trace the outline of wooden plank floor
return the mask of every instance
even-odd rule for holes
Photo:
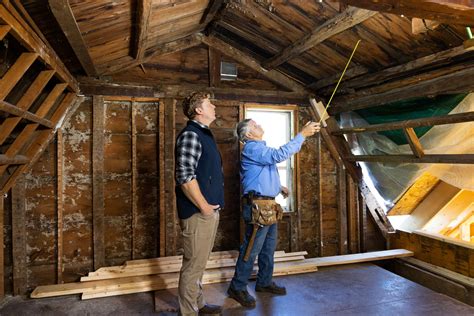
[[[277,282],[287,287],[288,292],[287,296],[274,296],[264,293],[257,293],[257,308],[248,310],[224,295],[229,283],[214,284],[204,286],[205,296],[209,303],[223,304],[225,309],[223,315],[381,315],[474,315],[474,308],[441,294],[432,291],[372,264],[367,263],[321,268],[318,272],[298,275],[280,277],[274,278]],[[19,297],[7,297],[0,306],[0,315],[145,315],[177,315],[169,312],[154,313],[153,295],[149,293],[135,294],[81,301],[78,295],[40,299],[27,299]],[[163,308],[176,305],[176,288],[159,293]],[[251,281],[249,290],[253,295],[255,282]]]

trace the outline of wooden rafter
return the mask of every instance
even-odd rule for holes
[[[47,84],[54,74],[54,71],[50,70],[45,70],[40,73],[25,93],[18,102],[17,106],[19,109],[27,111],[31,106]],[[21,120],[21,117],[10,117],[5,119],[5,120],[0,127],[0,145],[2,145],[5,140],[10,134]]]
[[[377,14],[377,12],[362,9],[353,8],[349,8],[342,13],[329,20],[310,33],[286,48],[279,54],[263,62],[262,65],[267,69],[272,69],[280,65],[286,61],[302,53],[327,39],[348,29],[360,23]]]
[[[393,87],[393,82],[389,86],[393,88],[376,94],[370,94],[370,90],[366,91],[362,90],[348,96],[339,97],[334,99],[333,104],[328,111],[331,115],[343,112],[375,106],[379,106],[394,102],[417,97],[425,97],[442,94],[447,94],[464,93],[474,91],[474,62],[469,62],[473,65],[466,67],[461,65],[455,68],[465,68],[460,70],[454,71],[431,79],[421,80],[416,80],[416,78],[409,78],[408,82],[404,85],[399,87]],[[376,87],[379,90],[384,90],[384,84]]]
[[[422,158],[425,154],[423,150],[423,148],[418,137],[417,137],[416,133],[413,128],[404,128],[403,131],[407,139],[409,145],[414,155],[418,158]]]
[[[223,41],[215,37],[203,37],[203,43],[219,51],[223,54],[232,58],[238,62],[246,66],[262,75],[273,82],[285,87],[293,91],[302,93],[305,91],[303,86],[290,78],[275,70],[270,70],[268,71],[262,67],[258,61]]]
[[[73,50],[86,73],[90,76],[97,76],[98,73],[95,67],[81,32],[77,24],[68,0],[48,0],[50,8]]]
[[[201,16],[200,24],[202,24],[206,26],[212,21],[224,2],[223,0],[211,0],[209,5],[203,14],[202,18]]]
[[[1,40],[7,35],[11,28],[9,25],[0,25],[0,40]]]
[[[370,10],[378,11],[419,18],[433,20],[448,24],[459,24],[469,26],[474,25],[474,6],[472,5],[472,1],[467,1],[431,0],[381,0],[377,1],[369,0],[342,0],[342,2],[353,6]]]
[[[474,164],[474,154],[432,154],[430,155],[425,155],[420,158],[415,157],[411,155],[360,155],[346,156],[345,159],[349,161],[356,162],[356,161],[371,162],[399,163],[431,163],[454,164]]]
[[[6,155],[0,155],[0,165],[20,165],[25,164],[29,162],[29,160],[26,156],[20,155],[12,157],[10,157]]]
[[[22,110],[15,106],[5,101],[0,101],[0,111],[3,111],[15,116],[22,118],[49,128],[51,128],[54,126],[53,123],[46,119],[40,117],[30,112]]]
[[[145,54],[148,44],[148,34],[150,26],[152,7],[152,0],[139,0],[137,4],[137,18],[136,29],[137,31],[134,46],[133,52],[135,59],[141,61]]]
[[[0,100],[4,100],[19,81],[29,68],[34,62],[38,56],[36,53],[22,53],[20,56],[7,72],[0,80]]]
[[[0,192],[5,193],[12,188],[18,178],[25,172],[27,172],[38,159],[46,147],[55,135],[56,129],[47,129],[38,131],[34,141],[30,143],[24,154],[29,159],[29,163],[18,167],[7,180]],[[51,120],[56,126],[63,121],[65,117],[74,111],[76,107],[71,107],[71,104],[77,99],[75,93],[68,93],[65,98],[64,98],[51,118]],[[32,130],[34,131],[38,128],[38,124],[30,124]]]
[[[76,81],[52,49],[51,49],[35,34],[33,30],[21,24],[12,14],[9,10],[13,10],[13,8],[7,8],[2,4],[0,4],[0,24],[8,24],[12,29],[8,32],[21,43],[28,51],[37,53],[39,59],[49,66],[50,69],[55,70],[59,78],[65,82],[67,82],[71,90],[78,91],[78,85]]]
[[[470,112],[460,113],[456,114],[423,118],[406,120],[397,122],[378,124],[347,128],[342,128],[338,130],[333,132],[334,135],[339,135],[344,134],[366,132],[371,132],[391,130],[401,129],[422,127],[427,126],[450,124],[474,121],[474,112],[472,111]]]
[[[126,61],[118,60],[111,65],[105,68],[101,73],[104,75],[109,75],[123,71],[140,65],[146,63],[152,59],[163,55],[178,52],[201,44],[202,34],[199,33],[191,35],[161,45],[158,47],[154,48],[154,52],[149,55],[145,56],[139,60],[130,60],[128,57]]]

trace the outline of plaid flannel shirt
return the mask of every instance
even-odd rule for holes
[[[179,136],[176,142],[176,160],[175,179],[177,184],[181,185],[190,181],[196,178],[196,171],[200,157],[202,153],[202,145],[197,134],[191,131],[186,131]],[[200,123],[196,121],[193,121],[204,128],[208,128],[207,126]]]

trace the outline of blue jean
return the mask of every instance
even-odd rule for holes
[[[274,254],[277,242],[277,223],[269,226],[259,227],[257,232],[252,250],[248,261],[244,263],[243,259],[253,230],[253,225],[249,224],[251,217],[251,206],[247,205],[243,205],[243,218],[246,224],[246,230],[244,240],[241,246],[238,260],[236,266],[235,273],[230,285],[231,288],[236,291],[240,291],[247,290],[247,284],[252,272],[255,260],[258,254],[258,268],[257,281],[256,285],[264,287],[271,285],[274,265]]]

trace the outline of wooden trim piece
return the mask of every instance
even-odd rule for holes
[[[13,295],[24,295],[27,288],[27,269],[26,265],[27,257],[27,253],[26,246],[27,248],[26,238],[27,234],[26,229],[26,210],[25,189],[26,183],[23,176],[12,189],[12,246],[13,268]]]
[[[359,229],[360,233],[359,246],[360,252],[364,252],[366,251],[366,247],[367,225],[367,208],[364,197],[363,196],[359,190],[358,195],[358,209],[360,221],[359,222]]]
[[[35,101],[54,74],[54,71],[50,70],[46,70],[48,71],[43,71],[39,74],[31,85],[26,92],[17,103],[17,106],[19,109],[27,111]],[[21,118],[17,117],[11,117],[6,119],[0,127],[0,145],[4,144],[3,143],[10,134],[21,120]]]
[[[0,100],[4,100],[19,81],[29,68],[34,62],[37,58],[39,54],[33,53],[22,53],[18,59],[15,62],[9,69],[5,75],[0,79]]]
[[[57,135],[57,141],[56,145],[57,147],[57,264],[56,271],[57,283],[59,284],[63,283],[63,271],[64,267],[63,262],[63,225],[64,203],[64,192],[65,188],[64,175],[64,145],[63,130],[58,128]]]
[[[341,128],[331,133],[333,135],[338,135],[354,133],[383,131],[390,130],[413,128],[428,126],[441,125],[459,123],[474,121],[474,111],[469,112],[461,113],[456,114],[423,118],[406,120],[397,122],[379,124],[360,126],[361,127]]]
[[[459,24],[467,26],[471,26],[474,25],[474,9],[472,5],[472,1],[457,1],[409,0],[399,0],[395,1],[391,0],[379,0],[375,1],[371,0],[344,0],[344,3],[353,6],[366,9],[419,18],[432,20],[448,24]]]
[[[319,132],[316,143],[316,152],[317,164],[316,169],[317,167],[317,180],[316,178],[317,184],[317,193],[318,197],[317,206],[317,212],[316,235],[316,241],[318,249],[317,252],[319,257],[323,256],[323,250],[324,246],[323,241],[324,234],[323,227],[323,203],[322,174],[323,169],[322,166],[322,145],[321,138],[322,134]],[[340,163],[336,163],[337,167],[340,168],[342,164]]]
[[[47,64],[51,66],[51,68],[57,72],[59,77],[66,82],[67,82],[73,91],[78,92],[79,88],[77,82],[67,69],[59,58],[54,52],[54,51],[47,47],[37,35],[31,29],[23,27],[11,14],[3,5],[0,5],[0,20],[11,26],[10,33],[21,43],[30,50],[39,54],[39,58]]]
[[[50,121],[30,112],[23,110],[22,110],[11,104],[5,101],[0,101],[0,111],[3,111],[10,114],[27,120],[35,123],[39,124],[48,128],[53,128],[54,124]]]
[[[48,0],[49,6],[59,25],[76,55],[83,68],[88,76],[97,76],[98,74],[88,50],[88,48],[82,35],[71,8],[68,0]]]
[[[349,216],[347,208],[347,191],[348,189],[346,181],[346,173],[343,165],[337,168],[337,184],[338,192],[337,203],[338,213],[337,218],[339,233],[339,238],[338,242],[339,250],[339,255],[343,255],[348,253],[348,237],[350,237],[348,233],[349,228],[347,223],[351,220],[347,217]]]
[[[414,155],[418,158],[422,158],[425,154],[423,150],[423,148],[413,128],[404,128],[403,131],[407,139],[409,145]]]
[[[223,54],[231,58],[257,72],[273,82],[274,82],[291,90],[296,92],[305,93],[305,90],[303,86],[292,79],[275,70],[270,70],[268,71],[262,67],[258,61],[244,53],[236,49],[232,46],[221,40],[215,37],[203,37],[203,43],[219,51]]]
[[[2,39],[7,35],[11,28],[9,25],[0,25],[0,40],[4,40]]]
[[[448,237],[444,235],[423,230],[417,230],[412,233],[414,234],[419,235],[427,237],[441,241],[447,244],[451,244],[474,250],[474,246],[472,243],[458,239]]]
[[[415,254],[411,251],[403,249],[394,249],[392,250],[388,250],[355,254],[334,256],[330,256],[321,258],[315,258],[305,259],[305,262],[309,262],[313,263],[317,265],[317,267],[356,263],[366,262],[399,258],[410,257]]]
[[[166,186],[165,177],[165,152],[166,148],[165,143],[165,103],[160,101],[159,104],[159,112],[158,116],[159,122],[159,132],[158,139],[159,149],[158,153],[159,173],[159,256],[163,258],[166,254],[166,197],[165,184]]]
[[[346,156],[345,159],[352,162],[360,161],[369,162],[393,162],[398,163],[402,162],[415,163],[429,163],[452,164],[474,164],[474,154],[432,154],[430,155],[426,155],[420,158],[415,157],[411,155],[360,155]]]
[[[327,21],[318,27],[309,34],[305,36],[286,48],[280,53],[262,63],[263,67],[267,69],[272,69],[297,56],[309,49],[329,38],[338,34],[374,16],[378,12],[354,8],[355,7],[350,7],[342,13]]]
[[[10,157],[6,155],[2,154],[0,154],[0,165],[20,165],[27,164],[29,161],[28,157],[21,155]]]
[[[135,59],[140,60],[143,58],[148,45],[148,36],[150,25],[151,16],[152,8],[152,0],[143,0],[137,2],[137,12],[136,17],[137,21],[136,26],[137,31],[133,51],[133,55]]]
[[[347,208],[348,228],[347,232],[348,236],[348,249],[349,253],[359,253],[360,237],[360,229],[359,231],[360,223],[360,219],[358,211],[357,212],[359,202],[358,199],[358,187],[356,183],[352,179],[350,176],[346,176],[347,196]]]
[[[115,60],[109,65],[102,68],[101,73],[103,75],[110,75],[116,73],[121,72],[130,68],[136,67],[140,65],[148,62],[154,58],[164,55],[181,51],[201,44],[201,39],[203,35],[199,33],[191,35],[173,41],[162,44],[159,46],[153,47],[153,52],[139,60],[131,60],[129,56],[125,59]]]
[[[102,96],[93,96],[93,138],[92,159],[93,201],[93,238],[94,270],[106,265],[105,264],[105,250],[104,211],[104,149],[105,105]]]
[[[5,277],[4,262],[4,213],[5,215],[4,206],[4,198],[5,198],[3,194],[1,194],[0,197],[0,246],[1,244],[0,251],[0,299],[3,299],[5,292],[4,275]]]

